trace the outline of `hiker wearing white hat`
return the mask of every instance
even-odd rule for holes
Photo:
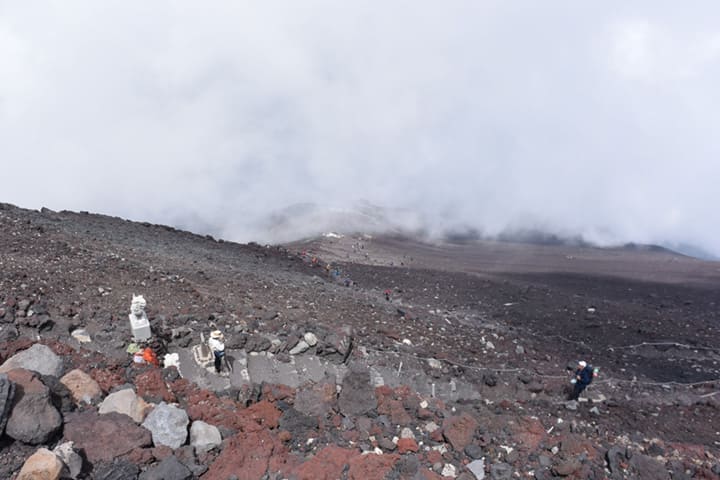
[[[214,357],[214,365],[216,373],[220,374],[222,369],[222,361],[225,355],[225,351],[224,336],[220,330],[215,330],[211,332],[209,342],[208,340],[208,345],[213,353]]]
[[[578,367],[575,372],[574,382],[574,388],[569,400],[578,400],[580,395],[593,380],[594,372],[593,367],[588,365],[586,361],[578,361]]]

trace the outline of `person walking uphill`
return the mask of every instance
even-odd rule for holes
[[[588,365],[585,361],[578,362],[578,367],[575,372],[574,383],[574,388],[570,398],[570,400],[578,400],[580,395],[592,381],[594,376],[594,372],[593,367]]]
[[[225,353],[224,336],[220,330],[215,330],[211,332],[209,342],[208,340],[208,345],[213,353],[214,357],[214,365],[216,373],[220,374],[222,370],[222,365]]]

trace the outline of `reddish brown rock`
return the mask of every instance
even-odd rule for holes
[[[101,415],[93,410],[87,410],[80,412],[73,412],[66,414],[65,419],[64,436],[66,440],[74,441],[76,449],[83,449],[88,460],[92,463],[102,461],[108,461],[128,453],[137,448],[150,446],[152,442],[151,434],[147,429],[138,426],[129,416],[113,412]]]
[[[267,400],[263,400],[248,407],[243,413],[259,423],[261,425],[267,428],[277,428],[279,420],[282,414],[283,413]]]
[[[314,457],[302,464],[293,471],[298,480],[334,480],[342,477],[342,472],[349,463],[351,458],[360,454],[356,451],[335,446],[328,446],[319,451]]]
[[[522,417],[514,431],[514,440],[520,445],[529,451],[535,450],[546,437],[546,429],[538,419],[529,417]]]
[[[462,415],[448,417],[443,423],[443,433],[444,437],[452,446],[457,451],[461,451],[471,442],[478,424],[474,417],[467,413],[460,414]]]
[[[138,395],[149,401],[157,403],[164,401],[167,403],[173,403],[177,401],[175,396],[170,389],[163,378],[161,369],[149,367],[147,370],[139,374],[135,379],[136,391]]]
[[[123,376],[116,372],[105,369],[96,368],[89,371],[89,375],[97,382],[101,389],[106,394],[116,387],[122,385],[126,382]]]
[[[599,457],[599,453],[594,447],[591,441],[583,436],[576,434],[568,433],[570,434],[565,435],[560,444],[560,449],[567,457],[578,456],[584,453],[591,459],[595,459]]]
[[[280,457],[287,455],[282,443],[271,435],[269,431],[264,429],[253,432],[241,432],[230,439],[227,443],[222,452],[212,464],[206,474],[202,475],[203,480],[227,480],[231,475],[235,475],[238,480],[256,480],[262,478],[268,470],[271,457],[276,456]]]
[[[384,454],[382,455],[368,454],[358,456],[351,458],[349,462],[350,468],[348,472],[348,480],[384,479],[400,458],[399,454]]]
[[[292,404],[296,394],[296,390],[289,386],[281,384],[264,384],[262,391],[262,398],[271,402],[275,402],[281,400],[285,401],[288,403]]]
[[[401,438],[397,444],[398,453],[402,454],[410,452],[417,452],[419,448],[417,443],[414,439],[410,438]]]

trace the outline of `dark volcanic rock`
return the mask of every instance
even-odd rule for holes
[[[138,479],[139,469],[135,464],[125,460],[118,460],[111,463],[104,463],[97,466],[94,470],[92,476],[93,480],[134,480]]]
[[[341,413],[346,416],[357,416],[369,414],[375,411],[377,407],[377,400],[371,382],[370,373],[367,369],[366,370],[352,371],[345,376],[342,383],[342,389],[339,396],[338,404]]]
[[[11,410],[6,427],[6,434],[12,438],[30,444],[38,444],[46,442],[62,427],[62,417],[52,403],[49,388],[44,385],[36,373],[21,369],[8,371],[8,377],[16,386]]]
[[[279,420],[279,426],[281,429],[289,431],[295,439],[305,439],[315,436],[314,432],[318,429],[318,421],[316,417],[306,415],[293,408],[288,408],[283,413]]]
[[[295,408],[299,411],[307,415],[324,418],[336,407],[337,401],[337,392],[335,383],[328,382],[326,383],[314,384],[311,386],[298,390],[295,400]]]
[[[140,474],[139,480],[189,480],[193,477],[193,473],[174,456],[170,456],[162,461],[157,465]]]
[[[91,463],[100,462],[108,462],[131,451],[136,448],[150,446],[152,442],[151,433],[146,429],[136,425],[132,419],[126,415],[113,412],[101,415],[97,414],[94,410],[90,409],[82,412],[75,412],[67,414],[65,418],[65,429],[64,433],[65,439],[73,441],[77,449],[83,449],[87,458]]]
[[[267,351],[272,345],[271,341],[265,337],[260,335],[250,335],[247,340],[245,344],[245,348],[248,352],[257,351],[255,352]]]
[[[0,374],[0,436],[4,433],[15,392],[15,387],[6,374]]]

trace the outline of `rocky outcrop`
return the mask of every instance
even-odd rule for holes
[[[80,412],[72,412],[65,416],[64,438],[74,442],[76,448],[84,450],[86,457],[91,463],[102,462],[109,462],[137,448],[149,446],[152,442],[151,433],[146,429],[136,425],[132,419],[126,415],[113,412],[101,415],[92,410],[87,410]]]
[[[96,466],[93,472],[93,480],[137,480],[140,469],[134,464],[126,460],[117,460],[113,462],[103,463]]]
[[[189,421],[187,413],[183,410],[177,407],[162,402],[153,409],[148,415],[142,425],[152,433],[153,444],[157,446],[164,445],[174,449],[179,447],[184,444],[187,438],[187,428]]]
[[[61,378],[64,368],[63,360],[48,347],[42,344],[34,344],[29,348],[14,355],[4,362],[0,368],[0,373],[5,373],[11,370],[20,368],[36,372],[42,375],[50,375]]]
[[[21,369],[8,371],[8,378],[17,386],[6,428],[6,434],[12,438],[30,444],[40,444],[49,440],[62,427],[62,417],[51,401],[49,388],[44,385],[36,373]]]

